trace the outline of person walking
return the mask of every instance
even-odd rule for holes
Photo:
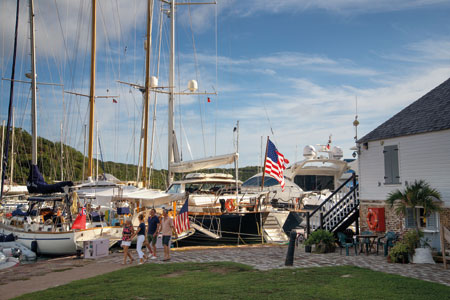
[[[151,259],[156,259],[156,245],[158,234],[160,230],[160,222],[158,216],[156,215],[156,211],[153,207],[150,211],[150,214],[148,218],[148,224],[147,229],[148,227],[148,233],[147,237],[148,239],[149,249],[152,253]],[[151,244],[151,248],[150,250],[150,246]]]
[[[132,264],[134,260],[134,259],[129,251],[129,247],[131,246],[131,241],[132,237],[134,234],[134,229],[129,218],[127,218],[124,223],[122,236],[121,247],[123,248],[124,252],[123,265],[125,265],[127,261],[127,257],[131,258],[130,259],[130,264]]]
[[[169,217],[167,209],[164,209],[163,212],[161,223],[161,227],[160,231],[162,234],[162,241],[164,248],[164,257],[163,261],[169,261],[170,259],[170,240],[173,232],[174,234],[175,232],[175,237],[177,236],[175,231],[174,228],[174,224],[173,219]]]
[[[142,246],[145,241],[146,228],[144,220],[144,215],[140,213],[138,217],[139,221],[139,225],[135,233],[137,237],[137,241],[136,248],[139,258],[139,264],[143,264],[145,258],[146,261],[148,258],[144,253],[142,250]]]

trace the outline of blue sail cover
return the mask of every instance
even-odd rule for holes
[[[31,165],[30,172],[27,182],[27,188],[29,193],[39,193],[43,194],[56,193],[64,193],[63,186],[73,186],[73,181],[64,181],[53,184],[46,183],[44,179],[42,174],[41,174],[37,165]]]

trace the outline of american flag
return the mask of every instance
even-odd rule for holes
[[[175,220],[175,227],[177,234],[179,234],[191,228],[190,227],[190,226],[188,214],[188,199],[186,199],[186,200],[180,211]]]
[[[274,178],[279,182],[281,186],[283,191],[285,184],[283,172],[286,168],[286,166],[289,162],[277,149],[273,143],[268,139],[267,150],[267,155],[265,165],[265,173],[268,174]]]

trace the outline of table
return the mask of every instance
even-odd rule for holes
[[[354,236],[358,239],[358,243],[361,245],[359,254],[363,252],[363,243],[365,239],[369,239],[369,243],[366,243],[366,255],[369,255],[369,249],[372,249],[375,243],[378,238],[378,235],[374,234],[362,234]]]

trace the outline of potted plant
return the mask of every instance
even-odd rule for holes
[[[333,252],[335,248],[335,239],[333,233],[330,232],[326,230],[318,229],[310,234],[308,238],[305,242],[306,249],[306,247],[314,245],[314,252],[319,253],[324,253]]]
[[[396,263],[408,263],[409,261],[409,250],[407,244],[404,242],[399,242],[395,244],[395,245],[390,251],[388,258],[389,258],[391,262]]]
[[[424,259],[414,260],[414,255],[418,249],[424,249],[418,251],[421,253],[421,257],[425,255],[432,260],[431,252],[431,248],[421,247],[420,241],[423,236],[423,232],[421,232],[417,221],[416,208],[420,207],[424,209],[424,215],[427,216],[432,213],[440,211],[441,197],[440,193],[423,180],[416,180],[412,185],[408,186],[402,191],[398,190],[391,192],[385,202],[392,208],[395,208],[395,211],[399,216],[406,215],[407,208],[412,208],[414,222],[415,232],[414,234],[409,232],[404,237],[405,242],[408,246],[409,255],[413,257],[413,263],[420,263]]]

